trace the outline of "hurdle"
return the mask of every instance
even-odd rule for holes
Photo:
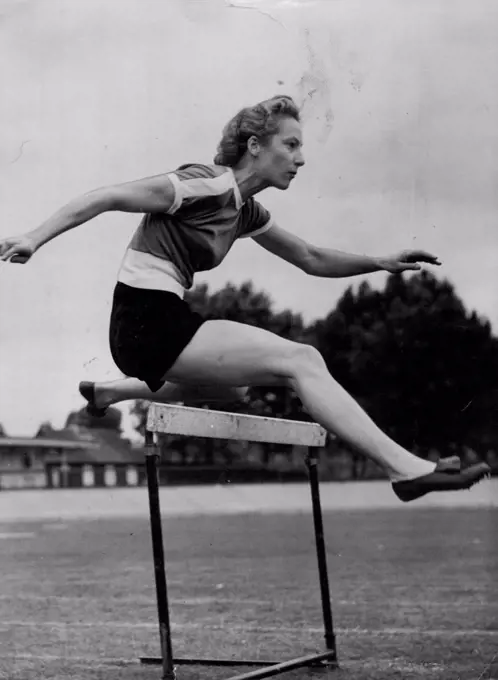
[[[317,448],[325,445],[327,433],[319,424],[180,406],[152,403],[148,408],[145,436],[145,452],[152,546],[159,626],[161,657],[140,657],[141,664],[162,666],[162,680],[176,680],[176,666],[187,665],[241,667],[255,667],[257,669],[234,676],[226,680],[255,680],[273,676],[302,667],[327,668],[333,669],[338,668],[338,661],[332,613],[317,466],[318,460]],[[272,660],[209,658],[177,658],[173,655],[159,491],[159,476],[160,450],[155,438],[160,434],[171,434],[187,436],[307,446],[306,462],[310,487],[324,630],[325,651],[284,661]]]

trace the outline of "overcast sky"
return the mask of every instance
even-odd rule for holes
[[[72,197],[96,187],[167,171],[186,161],[211,162],[223,125],[238,109],[280,92],[294,96],[303,105],[306,166],[286,193],[270,190],[258,196],[279,224],[314,243],[345,250],[377,255],[415,246],[431,250],[444,262],[437,275],[448,277],[467,306],[491,320],[498,333],[498,2],[489,0],[281,0],[0,0],[0,132],[1,136],[0,237],[32,229]],[[123,252],[139,219],[136,215],[107,214],[45,245],[27,266],[0,264],[0,422],[10,435],[32,435],[45,419],[60,428],[70,410],[83,406],[76,388],[80,379],[111,379],[121,376],[110,356],[107,339],[109,313],[114,283]],[[313,279],[274,257],[249,240],[238,243],[218,269],[198,278],[216,289],[228,281],[250,280],[270,293],[277,309],[287,307],[303,313],[306,322],[328,313],[350,280]],[[383,273],[368,276],[373,286],[384,283]]]

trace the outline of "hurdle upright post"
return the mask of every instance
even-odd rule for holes
[[[148,489],[151,531],[158,615],[162,665],[163,672],[162,680],[176,680],[173,657],[167,588],[161,518],[159,494],[158,467],[160,456],[159,451],[154,444],[154,434],[146,429],[145,439],[146,467]]]
[[[317,556],[324,628],[324,636],[327,649],[334,652],[334,656],[329,658],[329,663],[332,665],[337,664],[337,654],[336,641],[333,624],[331,600],[328,573],[323,521],[318,476],[318,456],[316,451],[308,448],[306,459],[310,484]]]

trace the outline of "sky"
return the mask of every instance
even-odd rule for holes
[[[61,0],[0,0],[0,238],[29,231],[74,197],[95,188],[169,171],[186,162],[211,162],[224,124],[241,108],[281,92],[293,96],[302,107],[305,165],[288,191],[269,190],[257,196],[281,226],[317,245],[371,255],[385,255],[416,246],[434,253],[444,262],[436,275],[449,279],[468,308],[489,319],[498,335],[498,3],[494,0],[367,0]],[[0,263],[0,422],[9,435],[32,436],[44,420],[62,428],[68,413],[84,404],[76,388],[80,380],[111,380],[122,376],[111,360],[107,337],[112,293],[122,256],[139,219],[137,215],[107,213],[45,245],[26,266]],[[311,278],[248,239],[238,242],[220,267],[195,278],[215,290],[227,283],[249,281],[270,294],[277,309],[289,308],[302,313],[306,322],[328,314],[346,287],[363,279]],[[126,434],[132,433],[128,402],[122,406]],[[383,286],[384,273],[367,276],[372,286]]]

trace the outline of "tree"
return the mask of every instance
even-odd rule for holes
[[[480,319],[475,313],[468,313],[449,282],[437,280],[433,275],[423,272],[406,279],[401,275],[389,276],[384,291],[374,291],[366,284],[361,285],[356,295],[350,287],[326,320],[315,325],[318,343],[331,372],[361,403],[383,429],[406,447],[428,449],[432,445],[444,451],[451,442],[463,444],[468,436],[469,420],[463,413],[472,400],[479,400],[482,419],[486,394],[496,385],[498,373],[497,341],[492,337],[489,323]]]

